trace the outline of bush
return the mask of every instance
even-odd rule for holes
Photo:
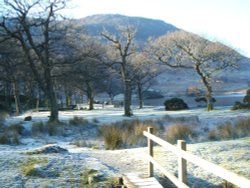
[[[248,89],[246,93],[246,95],[243,99],[243,101],[246,105],[247,104],[248,107],[250,107],[250,89]]]
[[[9,117],[9,114],[7,112],[3,111],[0,110],[0,123],[4,121],[5,119]]]
[[[235,110],[246,109],[247,107],[247,106],[238,101],[236,101],[234,105],[231,109],[231,110]]]
[[[208,139],[211,140],[225,140],[239,138],[250,136],[250,118],[246,118],[248,119],[241,119],[239,120],[235,123],[234,124],[230,123],[225,123],[209,131],[208,135]]]
[[[141,145],[145,146],[146,144],[145,139],[143,136],[143,131],[147,130],[148,125],[149,126],[156,128],[155,122],[151,121],[146,121],[142,122],[138,120],[125,120],[123,121],[114,123],[110,125],[108,125],[102,126],[99,130],[99,136],[103,137],[105,143],[106,149],[113,149],[126,148],[128,147]]]
[[[114,126],[109,127],[107,126],[106,126],[102,128],[102,136],[104,137],[104,141],[105,143],[106,149],[110,149],[112,150],[121,148],[123,142],[122,138],[122,134],[123,135],[125,134],[118,128]]]
[[[45,134],[47,131],[46,125],[42,122],[36,122],[32,124],[31,131],[32,136],[38,136],[42,134]]]
[[[169,100],[167,100],[164,102],[165,108],[165,110],[181,110],[188,109],[188,106],[182,99],[178,98],[173,98]]]
[[[194,100],[197,102],[203,102],[207,103],[207,101],[206,97],[198,97]],[[216,101],[216,99],[212,97],[212,103],[215,103]]]
[[[20,136],[22,133],[24,129],[24,127],[22,125],[18,124],[14,124],[7,127],[2,127],[2,133],[0,135],[0,144],[20,144]]]
[[[247,109],[250,109],[250,89],[248,89],[246,93],[246,95],[243,99],[243,103],[242,103],[238,101],[237,100],[231,110]]]
[[[48,134],[49,136],[62,135],[63,135],[64,131],[64,129],[63,124],[62,124],[58,122],[51,122],[45,123],[41,122],[37,122],[32,124],[31,133],[32,131],[32,136],[37,136],[45,134]]]
[[[195,132],[194,127],[182,124],[176,124],[169,126],[167,129],[166,136],[166,140],[171,143],[173,144],[176,143],[177,140],[183,140],[190,141],[190,137],[191,139],[194,135],[195,137]]]
[[[88,120],[87,120],[82,117],[74,116],[73,119],[70,119],[69,122],[70,125],[84,125],[82,126],[87,125],[89,124]]]
[[[20,124],[12,124],[14,125],[10,125],[8,128],[8,130],[12,131],[16,131],[20,136],[24,130],[24,127]]]

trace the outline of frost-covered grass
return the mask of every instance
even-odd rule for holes
[[[208,142],[208,133],[223,124],[229,122],[233,125],[238,122],[242,122],[238,125],[243,130],[245,127],[241,120],[249,117],[249,111],[244,110],[238,111],[232,111],[228,108],[218,108],[212,112],[208,112],[203,109],[194,109],[174,112],[170,111],[166,112],[163,107],[146,107],[142,109],[133,108],[134,117],[123,117],[123,108],[117,108],[105,107],[107,108],[90,111],[78,110],[80,111],[64,111],[59,113],[61,124],[52,126],[56,133],[50,135],[47,124],[49,112],[28,112],[17,117],[9,117],[3,124],[4,128],[16,123],[21,125],[25,128],[20,137],[20,145],[0,145],[0,187],[34,187],[38,186],[63,187],[78,187],[82,185],[82,176],[87,169],[93,169],[98,171],[104,177],[116,177],[123,173],[137,171],[145,174],[147,167],[147,162],[145,158],[146,148],[137,148],[121,150],[105,150],[104,137],[99,137],[98,130],[103,129],[109,131],[109,127],[119,128],[126,132],[123,136],[128,143],[123,144],[128,148],[133,141],[132,132],[136,135],[140,135],[146,128],[141,122],[153,122],[157,125],[155,129],[162,138],[166,137],[166,130],[174,124],[188,125],[194,128],[195,136],[192,136],[192,132],[186,131],[188,138],[192,138],[192,144],[188,144],[188,150],[196,155],[220,165],[232,171],[250,179],[249,163],[250,153],[249,142],[249,138],[245,138],[228,141],[224,141]],[[212,187],[220,184],[224,181],[206,173],[197,167],[189,165],[189,182],[198,187]],[[27,151],[34,150],[38,147],[53,143],[68,149],[69,153],[41,154],[27,155]],[[171,154],[160,149],[156,148],[155,153],[156,157],[176,174],[176,163],[174,163],[175,157],[171,158]],[[37,164],[30,163],[29,168],[37,170],[42,170],[42,175],[49,174],[54,177],[27,176],[23,174],[24,165],[31,157]],[[32,115],[32,121],[28,122],[23,121],[25,116]],[[138,122],[133,125],[119,125],[131,121]],[[140,146],[141,143],[145,143],[145,138],[141,137],[142,140],[134,144]],[[46,162],[40,163],[38,158],[47,158]],[[116,129],[117,133],[123,134]]]

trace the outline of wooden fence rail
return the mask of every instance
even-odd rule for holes
[[[186,188],[188,187],[187,182],[187,168],[186,161],[188,161],[219,177],[220,177],[227,181],[232,183],[237,186],[244,188],[249,188],[250,186],[250,180],[247,179],[225,169],[217,165],[207,161],[190,153],[186,151],[186,145],[185,141],[181,140],[178,141],[178,147],[175,146],[159,138],[152,134],[153,132],[153,128],[149,127],[148,130],[143,132],[144,136],[146,136],[148,140],[148,154],[149,166],[148,173],[151,178],[153,176],[153,172],[154,166],[157,168],[177,186],[182,188]],[[158,144],[164,148],[170,151],[178,156],[178,178],[170,173],[159,164],[153,157],[153,142],[157,143]]]

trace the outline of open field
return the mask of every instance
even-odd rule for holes
[[[134,116],[130,118],[122,116],[123,112],[123,108],[114,108],[109,106],[91,111],[83,110],[66,111],[60,112],[60,120],[67,128],[63,134],[49,136],[47,135],[31,136],[32,125],[37,122],[47,122],[49,113],[47,112],[27,112],[21,116],[6,118],[5,125],[7,126],[14,123],[20,123],[25,127],[26,133],[20,139],[21,144],[17,145],[0,145],[0,187],[89,187],[83,174],[90,169],[98,171],[97,175],[101,180],[95,180],[102,182],[109,181],[108,178],[119,177],[122,173],[131,172],[135,172],[146,173],[147,166],[147,162],[145,158],[146,148],[142,147],[114,150],[105,150],[103,139],[99,137],[96,130],[104,125],[130,119],[148,120],[164,120],[164,126],[168,126],[176,122],[184,122],[195,123],[200,135],[195,140],[190,142],[187,147],[189,151],[209,161],[211,161],[245,177],[250,178],[249,162],[250,154],[250,145],[249,138],[245,138],[233,140],[212,142],[206,140],[205,132],[225,122],[234,122],[240,119],[249,117],[249,111],[245,110],[237,111],[232,111],[227,108],[218,108],[213,111],[208,113],[203,109],[197,109],[181,111],[164,111],[163,107],[146,107],[142,109],[133,108]],[[224,181],[215,177],[192,165],[188,165],[189,172],[188,177],[189,184],[198,187],[217,187]],[[168,169],[172,172],[176,173],[175,157],[157,146],[155,150],[157,159]],[[89,125],[85,126],[84,129],[78,129],[67,124],[75,116],[84,118]],[[59,147],[51,152],[43,152],[44,148],[52,146]],[[30,172],[24,167],[30,165],[36,170]],[[27,115],[33,116],[31,121],[23,121]],[[75,144],[77,140],[83,140],[83,145]],[[160,177],[160,172],[155,173]]]

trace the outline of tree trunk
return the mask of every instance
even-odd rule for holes
[[[13,83],[13,92],[15,103],[16,115],[19,115],[21,111],[20,106],[20,105],[19,90],[17,84],[15,80]]]
[[[206,95],[207,109],[208,111],[212,111],[213,109],[212,94],[212,88],[209,82],[209,77],[206,77],[205,74],[203,74],[202,70],[200,66],[201,66],[201,63],[198,62],[195,68],[196,71],[201,78],[201,79],[203,83],[206,88],[207,92],[206,90]]]
[[[4,103],[7,111],[11,113],[12,109],[11,111],[11,97],[10,99],[11,93],[11,87],[9,83],[10,82],[5,82],[5,91],[4,89],[5,95],[5,99]]]
[[[128,80],[123,81],[125,82],[124,85],[125,86],[124,89],[124,115],[129,117],[133,115],[131,108],[132,95],[131,90],[131,82],[132,81]]]
[[[142,87],[140,83],[137,83],[138,91],[139,105],[139,109],[142,109],[143,107],[143,100],[142,91]]]
[[[87,88],[87,93],[86,91],[87,95],[89,107],[89,110],[93,110],[94,108],[94,99],[92,90],[91,86],[87,83],[86,82]]]
[[[34,83],[35,82],[31,81],[29,83],[29,108],[32,109],[36,108],[35,91],[35,87],[36,88]]]
[[[207,109],[208,111],[212,111],[213,109],[212,93],[212,89],[211,86],[207,85],[206,86],[207,91],[206,95],[207,105]]]
[[[45,74],[46,82],[47,89],[46,90],[47,93],[46,93],[49,100],[50,106],[50,116],[49,121],[52,122],[57,122],[59,121],[58,117],[59,119],[58,107],[55,93],[54,91],[52,79],[50,74],[50,70],[48,70],[50,69],[46,70]]]
[[[67,94],[66,97],[66,106],[70,106],[71,104],[71,96]]]

